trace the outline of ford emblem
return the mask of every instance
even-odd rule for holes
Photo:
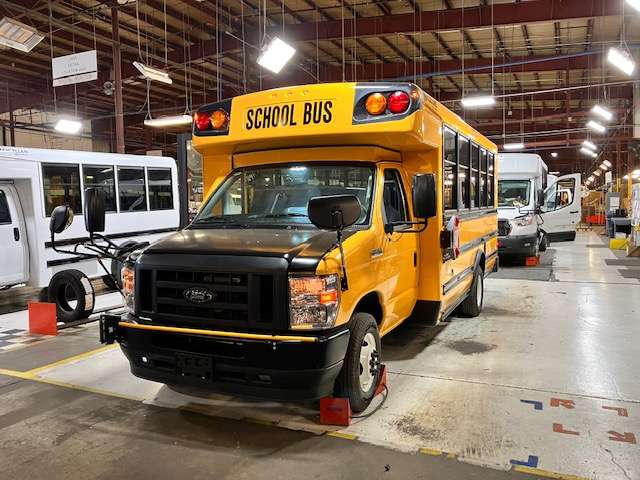
[[[216,293],[209,290],[205,288],[199,287],[191,287],[184,290],[183,295],[186,300],[191,303],[196,304],[203,304],[211,302],[216,299]]]

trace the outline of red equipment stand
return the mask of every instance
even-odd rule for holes
[[[320,400],[320,424],[326,425],[347,426],[351,425],[352,413],[348,398],[329,397],[325,397]],[[387,390],[387,372],[386,365],[381,365],[381,370],[379,380],[374,394],[374,398],[381,394]]]
[[[32,334],[57,335],[57,326],[56,303],[33,302],[28,304],[29,333]]]
[[[525,266],[537,266],[539,263],[539,256],[533,256],[531,257],[526,257],[525,262]]]

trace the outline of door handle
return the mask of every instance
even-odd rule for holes
[[[370,251],[370,257],[371,259],[378,258],[382,256],[383,256],[383,250],[380,248],[376,248]]]
[[[580,212],[577,210],[573,211],[568,212],[571,214],[576,214]]]
[[[18,226],[13,228],[14,237],[15,241],[19,241],[20,239],[20,234]]]

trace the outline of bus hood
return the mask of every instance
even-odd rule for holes
[[[290,271],[297,271],[314,272],[323,256],[336,245],[336,232],[311,229],[269,229],[217,228],[215,229],[187,229],[172,234],[145,249],[143,254],[184,254],[277,257],[287,259]],[[344,232],[344,238],[356,232],[350,229]]]

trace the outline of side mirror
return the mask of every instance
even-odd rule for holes
[[[85,210],[84,217],[86,230],[91,234],[98,232],[103,232],[105,229],[105,204],[104,191],[94,188],[87,188],[85,191],[85,201],[84,206]]]
[[[545,200],[544,190],[540,189],[537,192],[537,205],[540,209],[541,208],[544,206]]]
[[[70,226],[73,220],[74,215],[72,209],[66,205],[62,205],[57,207],[52,211],[50,219],[50,223],[49,227],[52,234],[58,234],[62,232]]]
[[[419,218],[427,219],[437,216],[437,210],[436,182],[434,174],[419,174],[414,176],[412,189],[413,193],[413,205],[414,215]]]
[[[362,214],[362,208],[360,202],[356,196],[352,195],[335,195],[333,196],[327,196],[311,198],[308,204],[308,216],[311,222],[319,228],[329,230],[341,230],[356,223]]]

